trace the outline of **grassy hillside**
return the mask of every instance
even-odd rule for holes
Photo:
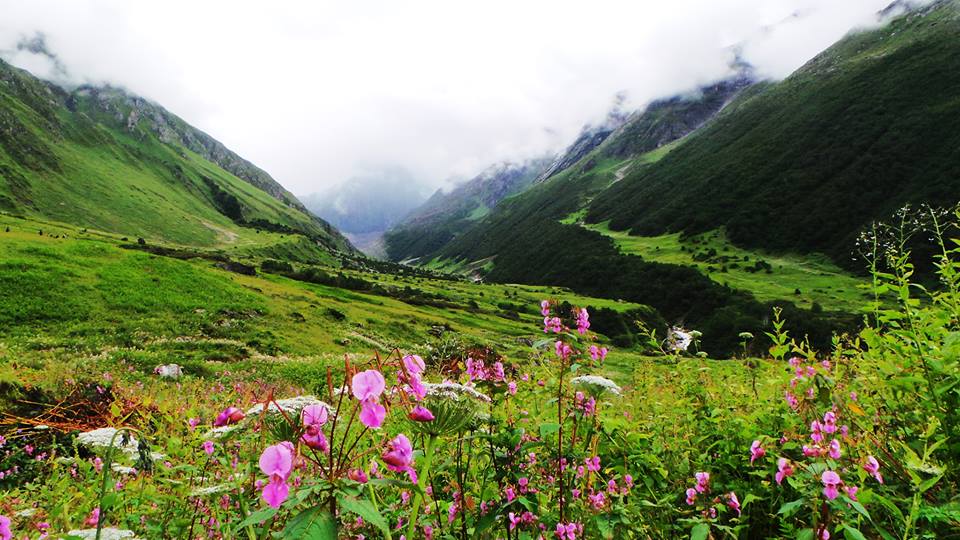
[[[80,230],[70,225],[0,216],[0,340],[28,347],[81,349],[92,351],[118,347],[137,357],[145,369],[170,360],[204,372],[214,367],[235,368],[205,361],[213,359],[269,372],[283,356],[305,356],[331,359],[378,350],[387,354],[394,347],[420,348],[439,340],[438,328],[450,340],[483,344],[515,352],[527,346],[515,340],[539,324],[538,302],[544,298],[621,313],[645,311],[642,305],[579,296],[561,288],[485,285],[428,277],[410,270],[406,275],[332,266],[316,267],[335,276],[339,272],[355,281],[343,287],[293,280],[275,270],[246,275],[225,270],[220,262],[199,256],[187,260],[131,249],[117,235]],[[238,251],[226,253],[255,266],[267,260],[266,256],[245,257]],[[214,255],[221,252],[195,251],[199,254]]]
[[[399,223],[388,231],[384,236],[387,254],[392,261],[418,259],[435,253],[457,236],[474,225],[504,199],[527,189],[550,163],[551,158],[543,158],[519,164],[506,163],[491,167],[470,180],[447,193],[438,190],[429,200],[411,212]]]
[[[653,237],[642,237],[611,230],[604,223],[584,226],[612,238],[622,252],[636,255],[650,261],[693,266],[715,281],[740,290],[748,291],[761,301],[791,299],[798,305],[808,308],[818,305],[823,309],[856,313],[872,298],[864,289],[867,280],[850,275],[824,257],[770,254],[746,250],[731,244],[722,230],[689,236],[676,233]]]
[[[118,90],[81,88],[70,94],[0,61],[0,210],[28,216],[42,217],[133,236],[199,246],[231,245],[259,229],[303,235],[324,250],[352,251],[347,242],[331,226],[309,214],[298,202],[267,175],[157,106]]]
[[[885,218],[906,203],[954,204],[960,197],[960,134],[955,127],[960,120],[960,40],[960,2],[943,0],[904,16],[878,29],[850,36],[816,57],[786,80],[746,93],[727,111],[654,166],[636,170],[594,200],[585,219],[593,224],[608,221],[613,230],[630,230],[632,234],[654,236],[669,232],[700,233],[724,227],[732,241],[745,247],[804,253],[827,252],[838,263],[848,266],[854,239],[870,221]]]

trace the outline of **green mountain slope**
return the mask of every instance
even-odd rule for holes
[[[610,228],[640,235],[657,235],[669,232],[701,233],[724,226],[731,239],[741,246],[802,253],[825,252],[842,264],[847,262],[857,234],[871,221],[885,218],[906,203],[954,204],[960,197],[960,8],[957,0],[943,0],[910,12],[881,28],[849,36],[818,56],[786,80],[748,93],[716,120],[654,166],[635,170],[595,199],[585,219],[592,223],[609,221]]]
[[[471,227],[505,198],[520,192],[530,186],[552,161],[552,156],[517,164],[505,163],[492,166],[474,178],[446,193],[438,190],[431,198],[410,213],[398,224],[389,230],[384,237],[387,254],[391,260],[415,259],[434,253],[458,235]]]
[[[0,211],[57,220],[87,227],[175,243],[202,246],[228,245],[266,230],[302,236],[322,251],[352,251],[352,247],[332,226],[310,214],[301,203],[263,171],[226,149],[223,145],[157,105],[119,89],[84,86],[69,92],[0,61]]]

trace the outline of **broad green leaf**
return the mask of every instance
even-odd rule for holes
[[[780,508],[777,513],[782,514],[788,517],[795,512],[805,503],[805,499],[799,499],[794,501],[783,504]]]
[[[385,537],[390,535],[390,528],[388,522],[378,510],[373,505],[370,501],[358,499],[353,497],[343,496],[338,499],[339,503],[344,510],[357,514],[367,522],[376,527],[383,533]]]
[[[315,506],[304,511],[291,518],[281,533],[281,538],[292,540],[337,540],[337,526],[334,518],[326,509],[320,506]]]
[[[705,523],[699,523],[692,528],[690,536],[691,540],[705,540],[708,538],[710,531],[710,526]]]
[[[270,507],[262,509],[252,513],[240,523],[236,526],[239,530],[252,525],[257,525],[273,517],[277,513],[277,509]]]
[[[559,431],[561,426],[556,423],[546,423],[540,425],[539,429],[540,437],[542,438]]]
[[[848,540],[867,540],[866,538],[858,529],[845,525],[843,529],[844,537]]]

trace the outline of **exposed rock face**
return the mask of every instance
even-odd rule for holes
[[[602,152],[608,156],[623,158],[648,152],[683,137],[699,128],[718,113],[721,109],[735,98],[737,94],[755,83],[756,79],[747,70],[735,76],[701,88],[694,92],[655,101],[642,110],[634,112],[622,126],[609,136],[609,142]]]
[[[579,136],[559,157],[537,177],[536,182],[541,182],[570,167],[604,142],[608,137],[628,120],[628,114],[621,109],[622,98],[618,98],[617,103],[601,124],[596,126],[588,125],[583,127]]]

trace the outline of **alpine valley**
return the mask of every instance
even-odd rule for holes
[[[0,539],[21,538],[395,538],[479,539],[682,538],[914,539],[960,537],[960,144],[960,0],[899,1],[780,80],[767,79],[738,52],[725,75],[630,110],[624,97],[561,150],[491,164],[443,190],[398,166],[375,169],[299,199],[263,170],[164,107],[117,85],[52,82],[0,59]],[[30,46],[49,56],[42,39]]]

